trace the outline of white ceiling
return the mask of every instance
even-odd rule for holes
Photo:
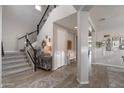
[[[73,28],[77,26],[77,13],[76,13],[74,14],[73,14],[69,16],[55,22],[57,24],[69,29],[74,31],[77,29]],[[73,6],[77,11],[81,9],[83,10],[81,11],[90,11],[93,6],[91,5],[73,5]]]
[[[92,20],[95,25],[97,31],[100,31],[108,29],[115,28],[124,27],[124,6],[122,5],[96,5],[98,6],[94,6],[91,10],[90,12],[91,18]],[[104,18],[106,20],[101,20]]]
[[[94,6],[92,5],[73,5],[73,6],[78,12],[79,10],[86,11],[90,11],[90,9]]]
[[[69,16],[55,22],[56,23],[62,26],[71,30],[75,30],[74,27],[77,26],[77,13],[76,13],[74,14],[73,14]]]

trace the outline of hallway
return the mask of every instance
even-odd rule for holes
[[[31,73],[21,75],[15,78],[8,79],[4,79],[3,82],[3,87],[8,87],[25,88],[53,88],[51,87],[60,88],[88,88],[92,87],[97,88],[105,88],[109,87],[114,88],[119,88],[117,87],[123,88],[124,86],[124,69],[114,68],[116,67],[110,67],[99,65],[93,64],[92,67],[92,72],[90,76],[90,84],[88,85],[81,85],[77,82],[76,77],[76,63],[73,63],[67,66],[64,66],[60,68],[53,72],[49,72],[42,70],[38,70],[38,71],[34,73],[30,72]]]

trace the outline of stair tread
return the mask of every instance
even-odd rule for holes
[[[28,70],[18,73],[6,76],[2,77],[2,81],[6,82],[8,80],[12,79],[13,81],[13,78],[16,78],[14,77],[19,78],[21,78],[19,77],[25,75],[29,75],[34,71],[32,70]]]
[[[15,51],[9,51],[7,52],[6,50],[5,54],[15,54],[19,53],[20,54],[25,52]]]
[[[14,60],[18,58],[26,58],[26,55],[18,55],[16,56],[4,57],[3,56],[2,61],[9,59],[14,59]]]
[[[13,53],[10,52],[6,53],[5,51],[5,55],[13,55],[18,54],[16,55],[20,54],[18,55],[26,54],[23,52],[11,52]]]
[[[3,76],[5,76],[18,73],[28,70],[31,70],[31,67],[29,66],[27,67],[25,67],[14,70],[10,71],[12,70],[5,72],[7,71],[3,71]]]
[[[14,63],[27,62],[29,60],[25,58],[23,59],[18,59],[9,61],[11,60],[7,60],[2,62],[3,65],[8,64]]]
[[[11,69],[24,66],[28,66],[29,64],[27,62],[23,62],[25,63],[22,63],[10,65],[3,66],[2,70],[3,69],[4,70]]]
[[[25,52],[20,52],[16,51],[18,52],[5,52],[5,55],[3,56],[7,56],[20,55],[25,55]]]

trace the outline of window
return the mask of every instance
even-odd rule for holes
[[[35,9],[41,12],[42,11],[41,6],[42,5],[35,5]]]

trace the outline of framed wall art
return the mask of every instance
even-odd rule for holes
[[[121,37],[120,39],[120,43],[123,44],[124,44],[124,37]]]
[[[112,40],[113,48],[118,48],[120,45],[120,37],[116,36],[112,37]]]
[[[124,50],[124,37],[121,37],[120,40],[120,49],[123,50]]]
[[[115,48],[119,47],[120,43],[119,41],[113,41],[113,47],[117,47]]]
[[[109,37],[106,41],[106,51],[111,51],[111,39]]]

